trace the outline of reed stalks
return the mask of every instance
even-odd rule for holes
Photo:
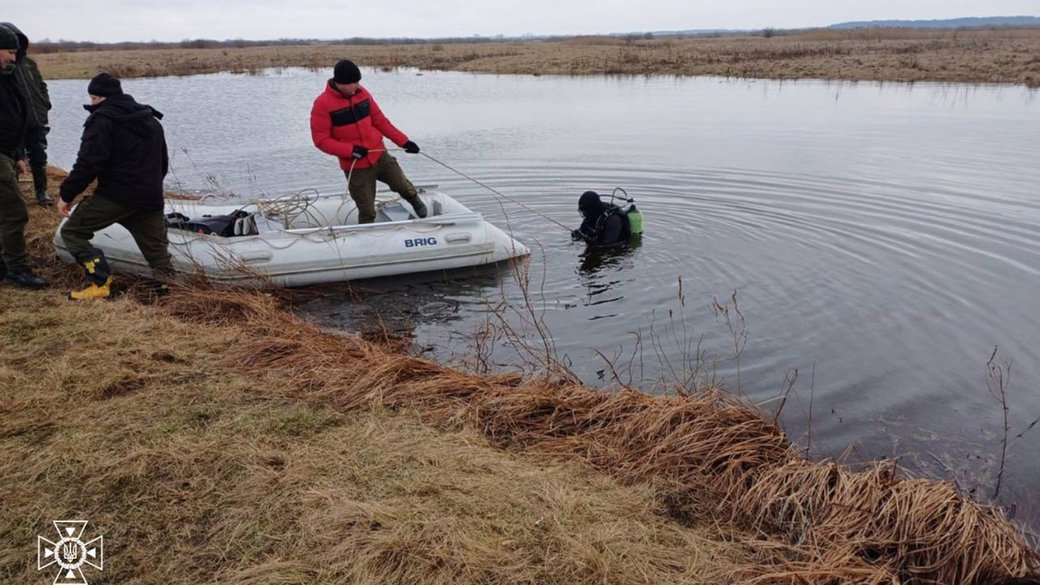
[[[712,389],[691,396],[653,396],[632,390],[606,392],[551,378],[535,379],[508,374],[478,376],[459,372],[409,355],[393,355],[359,339],[332,334],[292,320],[255,293],[243,293],[237,314],[245,316],[250,336],[231,349],[228,364],[275,378],[292,392],[347,411],[415,408],[436,425],[474,427],[503,449],[575,458],[628,484],[653,482],[664,487],[659,496],[680,519],[683,510],[708,503],[715,517],[784,545],[783,560],[740,572],[740,578],[766,582],[827,582],[836,578],[846,583],[993,583],[1002,578],[1027,574],[1038,569],[1038,554],[998,509],[981,505],[961,495],[948,483],[908,478],[892,464],[878,464],[856,472],[830,461],[816,463],[804,460],[776,424],[732,396]],[[203,316],[222,304],[223,295],[204,290],[182,290],[162,302],[161,308],[173,314]]]

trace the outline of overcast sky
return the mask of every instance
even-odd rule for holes
[[[4,0],[0,20],[13,22],[33,40],[69,40],[102,42],[199,39],[264,39],[297,38],[338,39],[353,37],[413,37],[559,35],[698,29],[802,28],[855,20],[912,19],[937,19],[980,16],[1040,15],[1040,0],[212,0]]]

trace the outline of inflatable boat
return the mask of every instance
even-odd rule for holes
[[[428,211],[427,217],[419,219],[410,205],[393,193],[378,193],[376,222],[358,225],[356,206],[348,196],[339,194],[304,194],[232,204],[182,200],[167,200],[165,211],[174,269],[184,273],[202,273],[213,281],[249,286],[270,285],[292,287],[491,264],[528,255],[528,248],[451,197],[432,186],[420,188],[420,196]],[[127,229],[115,224],[95,234],[91,244],[103,251],[115,271],[149,274],[148,266]],[[53,241],[62,260],[75,262],[61,238],[60,225]]]

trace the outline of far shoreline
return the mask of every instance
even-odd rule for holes
[[[330,69],[337,60],[348,57],[363,66],[382,69],[415,68],[420,70],[525,75],[572,75],[713,76],[746,79],[918,82],[1021,85],[1030,88],[1040,88],[1040,27],[938,30],[894,29],[820,30],[777,36],[670,37],[650,38],[581,37],[547,40],[466,42],[420,42],[404,44],[349,44],[325,43],[236,47],[232,46],[159,46],[152,48],[86,50],[30,53],[37,61],[45,79],[87,79],[104,70],[122,78],[177,76],[224,72],[255,73],[274,68]]]

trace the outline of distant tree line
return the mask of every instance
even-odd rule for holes
[[[69,41],[63,40],[53,41],[46,39],[32,44],[33,53],[50,53],[88,51],[123,50],[143,50],[181,48],[186,49],[202,49],[318,45],[407,45],[456,43],[460,44],[475,43],[502,42],[509,40],[499,36],[494,38],[475,36],[434,39],[394,38],[377,39],[358,37],[336,40],[300,39],[250,40],[238,39],[221,41],[209,39],[187,39],[177,42],[162,42],[158,41],[103,43],[80,41]]]
[[[273,40],[254,40],[236,39],[228,40],[198,39],[187,39],[177,42],[162,42],[158,41],[105,43],[43,39],[33,44],[33,52],[38,53],[54,53],[86,51],[171,49],[207,49],[323,45],[410,45],[465,44],[542,41],[550,42],[578,38],[572,35],[565,35],[506,37],[502,35],[491,37],[474,35],[470,37],[451,37],[426,39],[408,38],[374,38],[356,37],[334,40],[288,38]],[[767,38],[798,35],[829,30],[850,32],[914,30],[906,26],[878,27],[859,27],[849,26],[860,23],[848,23],[827,28],[803,29],[782,29],[769,27],[755,31],[735,30],[706,30],[668,31],[595,35],[595,37],[619,39],[629,43],[669,38],[707,38],[757,36]],[[949,30],[1000,30],[1008,28],[1038,28],[1031,26],[1012,26],[979,25],[968,27],[954,27]],[[921,21],[907,21],[916,23]]]

